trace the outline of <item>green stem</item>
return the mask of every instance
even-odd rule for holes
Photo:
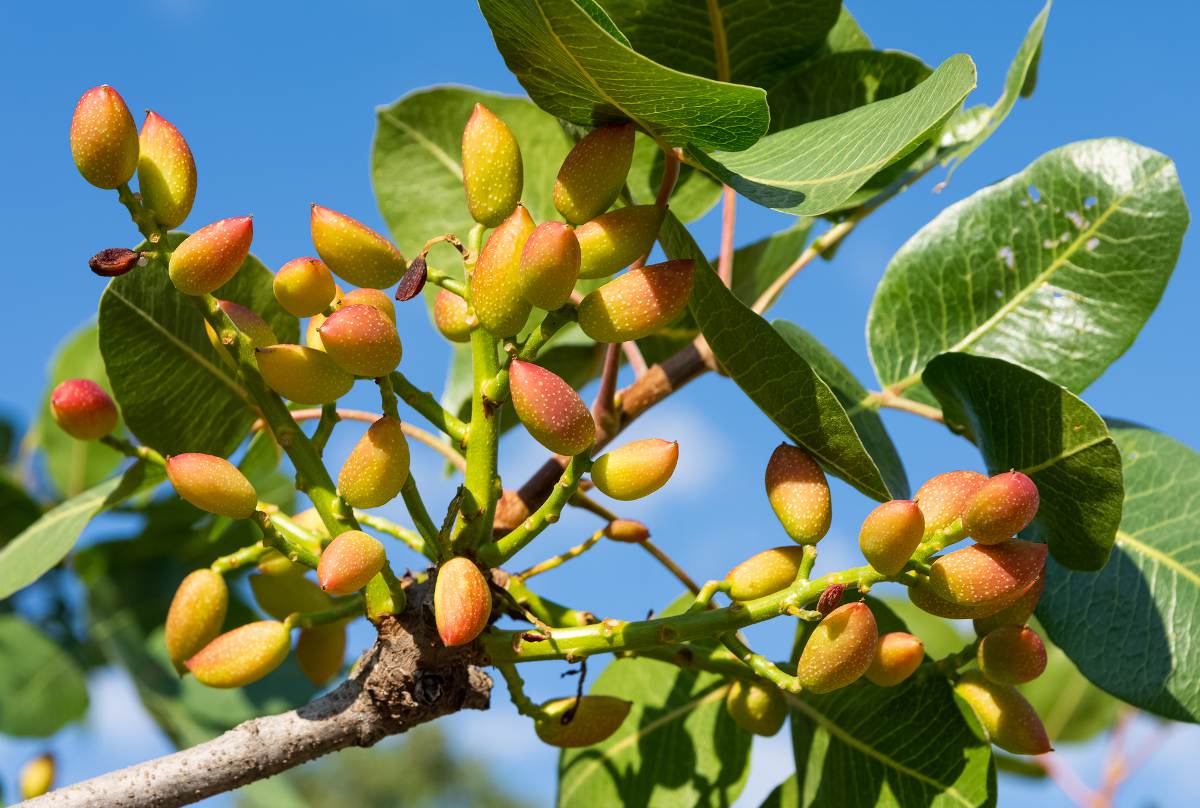
[[[568,304],[547,314],[517,351],[516,358],[525,361],[534,361],[540,351],[559,330],[569,323],[577,320],[577,311],[573,304]],[[509,391],[509,371],[506,364],[494,377],[485,384],[483,391],[488,400],[495,404],[501,403],[508,399]]]
[[[689,607],[689,611],[701,611],[710,608],[713,597],[719,592],[728,592],[730,587],[729,583],[723,580],[709,580],[700,589],[696,595],[694,603]]]
[[[389,378],[394,392],[411,408],[427,420],[431,424],[461,445],[467,440],[468,425],[442,407],[432,393],[421,390],[415,386],[399,371],[394,371]]]
[[[517,671],[515,665],[508,663],[495,666],[505,680],[510,698],[519,713],[535,720],[544,720],[548,718],[547,714],[527,696],[524,687],[524,682]]]
[[[268,514],[261,511],[256,511],[254,517],[263,533],[263,545],[276,549],[290,560],[315,569],[319,561],[319,556],[312,552],[309,548],[287,536],[278,530]]]
[[[583,542],[570,548],[562,553],[547,559],[517,574],[516,577],[522,580],[526,580],[531,577],[558,567],[570,560],[583,554],[604,538],[605,532],[602,530],[595,533]]]
[[[531,590],[521,581],[515,577],[510,576],[504,584],[504,588],[518,605],[544,624],[554,627],[574,627],[590,625],[598,622],[596,616],[589,612],[572,609],[556,602],[542,597]]]
[[[157,465],[165,468],[166,462],[162,455],[149,447],[136,445],[124,439],[110,435],[99,438],[100,442],[129,457],[138,458]]]
[[[361,614],[364,606],[363,595],[355,594],[339,600],[330,608],[322,611],[302,613],[298,612],[288,615],[284,622],[289,629],[298,628],[311,628],[347,619]]]
[[[219,557],[212,562],[210,568],[213,572],[224,575],[235,570],[256,564],[266,555],[270,552],[272,548],[259,543],[238,550],[230,554]]]
[[[817,558],[817,550],[815,545],[805,545],[802,554],[801,562],[798,569],[797,575],[797,579],[807,581],[810,577]]]
[[[399,414],[396,394],[390,376],[384,376],[376,379],[380,392],[382,413],[399,419]]]
[[[442,271],[427,264],[427,281],[439,286],[461,297],[465,298],[467,295],[466,285],[462,282]]]
[[[422,541],[422,547],[417,550],[434,562],[438,561],[440,555],[438,529],[433,522],[420,494],[414,476],[410,473],[401,490],[401,495]]]
[[[799,693],[803,690],[797,677],[787,674],[774,663],[760,654],[756,653],[737,637],[735,633],[731,632],[721,635],[721,640],[728,650],[757,675],[773,683],[781,689],[793,693]]]
[[[336,403],[329,403],[322,406],[320,418],[311,440],[318,454],[323,456],[323,452],[335,426],[341,419],[337,411]]]
[[[491,536],[497,494],[496,487],[500,408],[483,396],[483,388],[498,374],[497,344],[495,338],[481,327],[472,331],[470,339],[473,371],[473,389],[469,430],[466,451],[467,468],[464,477],[464,489],[458,533],[453,542],[455,549],[461,551],[482,546]]]
[[[421,535],[415,531],[403,527],[381,517],[363,511],[355,510],[355,516],[362,524],[399,540],[415,551],[433,560],[426,552],[427,548],[425,541]]]
[[[551,524],[557,521],[563,508],[575,493],[582,477],[591,466],[590,448],[572,457],[558,482],[545,501],[532,515],[512,531],[495,542],[482,547],[479,553],[479,560],[490,566],[499,566],[518,552]]]

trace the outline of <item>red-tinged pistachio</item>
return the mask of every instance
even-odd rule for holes
[[[803,556],[803,548],[798,546],[783,546],[760,552],[739,564],[727,573],[724,580],[730,585],[729,596],[736,601],[748,601],[769,595],[791,585],[796,578]]]
[[[520,149],[515,137],[507,125],[497,116],[481,104],[476,104],[464,129],[461,146],[463,179],[468,209],[473,219],[487,227],[495,227],[508,217],[520,200],[523,186],[523,167]]]
[[[153,211],[155,219],[163,228],[175,228],[184,222],[192,208],[197,188],[197,173],[193,155],[184,138],[176,127],[152,111],[148,111],[139,136],[140,151],[137,170],[139,190],[144,204]]]
[[[321,405],[333,402],[350,391],[354,381],[353,375],[342,368],[322,350],[291,344],[279,344],[256,350],[256,361],[261,374],[269,387],[277,393],[298,404]]]
[[[989,616],[975,619],[974,626],[977,636],[983,637],[995,629],[1007,625],[1024,625],[1034,613],[1043,591],[1045,583],[1045,575],[1043,571],[1035,580],[1013,603]]]
[[[228,605],[228,588],[222,576],[208,569],[200,569],[192,572],[182,580],[173,597],[165,622],[165,640],[168,656],[181,673],[184,669],[183,663],[203,648],[219,634],[224,622]]]
[[[384,376],[396,369],[402,357],[402,346],[394,323],[373,306],[356,304],[339,308],[326,318],[318,329],[325,352],[342,368],[355,375],[375,378]]]
[[[540,705],[545,717],[535,721],[535,730],[539,738],[549,745],[561,748],[575,748],[589,746],[603,741],[609,737],[622,725],[633,704],[617,697],[588,695],[578,699],[571,697],[552,700]]]
[[[55,422],[69,435],[80,440],[96,440],[109,434],[117,427],[119,416],[115,403],[106,391],[97,383],[88,379],[69,379],[57,384],[50,396],[50,409]]]
[[[639,205],[619,209],[601,215],[576,228],[575,233],[581,251],[580,277],[586,279],[604,278],[630,265],[651,250],[664,217],[664,209],[654,205]]]
[[[290,649],[290,630],[280,621],[260,621],[241,626],[217,637],[187,661],[187,667],[200,683],[217,688],[235,688],[250,684],[268,675],[284,661]]]
[[[876,622],[870,608],[863,601],[843,605],[826,616],[811,633],[804,647],[797,667],[797,676],[804,689],[814,693],[827,693],[850,685],[865,673],[874,659],[878,636]]]
[[[514,359],[509,368],[511,397],[517,416],[532,436],[547,449],[562,455],[577,455],[593,444],[595,435],[595,425],[592,415],[575,390],[557,375],[534,364]]]
[[[386,551],[382,544],[375,538],[359,530],[348,530],[335,538],[321,554],[317,569],[318,583],[325,592],[332,595],[347,595],[359,590],[382,569],[386,561]]]
[[[472,302],[479,322],[496,337],[514,336],[524,325],[531,311],[531,304],[521,295],[520,260],[523,247],[536,226],[525,207],[518,205],[489,237],[481,251],[470,279]]]
[[[562,164],[553,189],[553,204],[566,221],[576,225],[582,224],[605,212],[619,196],[632,162],[635,132],[631,123],[599,127],[588,134],[575,145]]]
[[[674,320],[686,307],[693,285],[693,262],[686,258],[631,270],[588,294],[578,306],[579,327],[597,342],[616,343],[641,339],[658,331]]]
[[[915,672],[924,659],[924,647],[922,641],[916,636],[903,632],[891,632],[880,637],[871,663],[865,673],[866,678],[877,686],[888,687],[898,685]]]
[[[921,511],[913,500],[893,500],[877,506],[864,521],[861,527],[859,541],[861,550],[868,563],[878,572],[887,576],[894,576],[903,569],[920,543],[924,532],[924,521]]]
[[[252,310],[231,301],[219,300],[218,304],[237,328],[248,337],[254,348],[263,348],[277,344],[278,340],[272,327],[262,317]],[[221,338],[206,320],[205,327],[210,342],[217,351],[222,360],[232,364],[233,360],[229,355],[228,351],[221,343]]]
[[[335,309],[353,305],[366,305],[375,308],[387,317],[392,324],[396,324],[396,313],[394,304],[386,292],[372,288],[361,288],[339,295],[336,300]]]
[[[519,278],[523,296],[531,304],[547,310],[557,309],[567,302],[579,276],[580,250],[578,241],[571,227],[556,221],[548,221],[537,226],[524,244],[519,263]]]
[[[312,241],[321,259],[335,275],[354,285],[382,289],[395,284],[407,269],[407,263],[397,248],[382,235],[351,217],[314,204],[311,209],[310,225]]]
[[[317,687],[323,686],[341,671],[344,663],[346,643],[346,627],[344,621],[301,629],[296,646],[296,659],[301,672]]]
[[[1003,600],[1002,608],[1010,604],[1026,590],[1042,572],[1048,548],[1043,544],[1013,539],[1000,544],[990,545],[971,545],[938,558],[930,567],[929,584],[933,593],[943,600],[962,605],[992,604]]]
[[[827,480],[819,465],[803,449],[784,443],[775,449],[768,462],[765,474],[765,486],[771,507],[787,533],[793,540],[801,544],[816,544],[826,535],[831,523],[831,498]]]
[[[482,574],[472,561],[461,557],[455,557],[444,563],[438,570],[434,593],[435,621],[440,638],[446,646],[458,646],[472,642],[488,624],[492,608],[492,597],[487,583]]]
[[[750,683],[737,679],[731,684],[725,700],[725,707],[731,718],[741,727],[751,733],[766,737],[774,736],[780,729],[787,715],[787,704],[780,690],[773,685],[762,683]]]
[[[452,342],[461,343],[469,342],[473,321],[470,315],[469,306],[463,298],[445,289],[441,289],[436,296],[433,312],[433,320],[436,328],[444,337]]]
[[[944,473],[932,478],[919,488],[914,498],[923,513],[926,532],[932,534],[953,530],[948,539],[958,540],[966,535],[958,522],[967,503],[973,495],[987,480],[986,476],[977,472],[964,470]]]
[[[249,576],[249,582],[259,608],[269,616],[277,620],[283,620],[294,612],[316,612],[326,610],[333,605],[332,599],[319,586],[306,576],[306,568],[297,566],[291,571],[280,574],[256,574]]]
[[[977,649],[977,660],[979,669],[987,678],[996,683],[1013,685],[1025,683],[1034,680],[1046,670],[1047,658],[1045,646],[1037,632],[1027,626],[1006,625],[995,629],[982,638]]]
[[[678,443],[657,439],[646,439],[633,442],[603,455],[595,461],[591,469],[591,479],[598,489],[608,496],[618,500],[632,500],[644,497],[658,490],[669,480],[675,469],[678,458]]]
[[[169,262],[169,277],[179,291],[188,295],[201,295],[211,293],[232,279],[248,256],[253,234],[252,217],[233,217],[207,225],[184,239],[171,255]]]
[[[115,89],[105,84],[88,90],[80,99],[74,111],[70,129],[70,145],[75,164],[85,179],[94,186],[105,189],[115,189],[127,182],[133,177],[138,165],[138,135],[135,123],[124,101]]]
[[[914,605],[930,614],[948,619],[976,619],[988,617],[1011,605],[1023,592],[1018,590],[1007,596],[981,603],[967,604],[954,603],[944,599],[934,592],[928,583],[921,582],[907,588],[909,599]]]
[[[30,800],[43,795],[50,791],[53,786],[55,774],[55,757],[50,754],[42,754],[26,763],[20,770],[19,779],[20,794],[22,800]]]
[[[1030,478],[1021,472],[1011,471],[993,476],[976,491],[965,507],[963,513],[963,528],[977,543],[993,545],[1005,541],[1026,527],[1033,519],[1039,507],[1039,494],[1036,486]]]
[[[323,312],[334,300],[336,293],[336,286],[331,272],[323,262],[314,257],[301,257],[289,261],[280,268],[273,281],[273,290],[276,299],[285,310],[297,317],[309,317]]]
[[[992,682],[977,671],[968,671],[961,676],[955,687],[955,692],[971,709],[979,720],[991,743],[1013,754],[1036,755],[1053,751],[1045,728],[1032,705],[1012,686]]]
[[[166,473],[179,496],[196,507],[207,512],[236,519],[249,518],[255,511],[258,499],[254,487],[238,468],[224,458],[201,453],[186,453],[169,457],[166,462]]]
[[[611,540],[628,543],[642,543],[651,536],[647,526],[641,522],[629,519],[617,519],[610,522],[605,529],[605,536]]]
[[[409,447],[399,419],[386,414],[373,423],[351,451],[339,473],[337,488],[347,503],[354,507],[363,508],[379,507],[395,498],[408,478],[410,461]]]

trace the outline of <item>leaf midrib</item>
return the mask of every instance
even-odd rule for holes
[[[1116,537],[1118,544],[1126,545],[1135,551],[1170,568],[1180,575],[1188,579],[1198,587],[1200,587],[1200,574],[1183,565],[1180,561],[1158,549],[1146,544],[1138,539],[1132,534],[1123,530],[1118,530]]]
[[[389,110],[381,110],[379,114],[380,118],[409,136],[434,157],[440,163],[448,169],[460,182],[463,178],[462,166],[436,144],[422,134],[408,123],[398,118]]]

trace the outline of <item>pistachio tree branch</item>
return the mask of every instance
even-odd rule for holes
[[[556,485],[539,509],[512,531],[494,542],[481,547],[479,559],[490,566],[499,566],[518,552],[551,524],[557,521],[563,508],[575,493],[580,481],[591,465],[590,449],[573,457]]]
[[[564,552],[547,559],[520,572],[515,575],[517,579],[524,581],[531,577],[561,566],[568,561],[581,555],[589,550],[604,538],[605,531],[601,530],[596,532],[583,542],[570,548]]]
[[[392,386],[396,394],[411,408],[424,417],[427,421],[461,445],[467,440],[468,426],[440,405],[431,392],[421,390],[414,385],[399,371],[394,371],[390,376]]]

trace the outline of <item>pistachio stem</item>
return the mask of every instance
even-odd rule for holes
[[[320,418],[311,440],[318,453],[323,456],[323,452],[335,426],[341,419],[335,402],[322,405]]]
[[[706,582],[699,590],[695,597],[694,603],[689,607],[688,611],[700,611],[710,608],[713,597],[719,592],[728,592],[730,587],[727,581],[714,579]]]
[[[499,566],[518,552],[551,524],[557,521],[563,508],[575,493],[583,474],[591,467],[590,448],[572,457],[566,469],[546,500],[532,515],[516,528],[495,542],[483,546],[479,553],[479,559],[490,566]]]
[[[536,720],[544,720],[549,716],[527,696],[524,687],[524,682],[514,665],[510,663],[504,663],[495,666],[505,680],[510,699],[520,714]]]
[[[166,462],[162,455],[149,447],[137,445],[123,439],[110,434],[100,438],[100,442],[129,457],[141,459],[165,468]]]
[[[394,371],[389,376],[394,392],[411,408],[426,419],[431,424],[461,445],[467,440],[468,425],[442,407],[430,392],[418,389],[400,371]]]
[[[589,612],[569,608],[539,595],[528,588],[524,582],[514,576],[507,576],[502,585],[517,605],[543,623],[553,627],[573,627],[590,625],[597,622],[597,618]],[[497,571],[493,571],[495,576],[501,574]]]
[[[263,533],[263,544],[268,547],[276,549],[290,560],[315,569],[319,561],[319,557],[303,545],[282,533],[278,530],[268,514],[262,511],[256,511],[254,517]]]
[[[358,593],[338,600],[329,609],[313,612],[296,612],[289,615],[285,618],[284,623],[289,629],[300,628],[311,628],[339,621],[362,614],[364,604],[364,597]]]
[[[757,675],[773,683],[781,689],[791,693],[797,694],[802,691],[802,687],[797,677],[786,673],[773,662],[760,654],[756,653],[737,637],[736,632],[729,632],[721,635],[720,639],[727,649]]]
[[[355,517],[364,525],[399,540],[415,551],[433,560],[431,556],[427,555],[427,544],[421,535],[415,531],[403,527],[385,518],[363,511],[355,510]]]
[[[211,571],[221,575],[249,566],[256,564],[273,549],[261,543],[256,543],[215,559],[210,566]]]
[[[467,468],[464,477],[464,493],[456,536],[452,545],[459,550],[479,547],[491,537],[497,495],[496,488],[500,408],[484,396],[484,387],[494,380],[499,371],[496,339],[483,328],[476,328],[471,333],[470,341],[473,372],[473,390],[471,402],[471,415],[466,450]]]
[[[422,541],[420,548],[414,548],[431,560],[436,562],[439,558],[438,548],[439,544],[437,528],[433,522],[420,494],[414,476],[410,473],[401,489],[401,495],[406,507]]]
[[[604,538],[604,529],[596,532],[583,542],[570,548],[562,553],[547,559],[515,575],[516,578],[523,581],[534,576],[558,567],[566,562],[583,554]]]
[[[399,414],[396,394],[393,387],[390,376],[383,376],[376,379],[376,382],[379,388],[381,400],[381,410],[385,416],[391,416],[399,419]]]

